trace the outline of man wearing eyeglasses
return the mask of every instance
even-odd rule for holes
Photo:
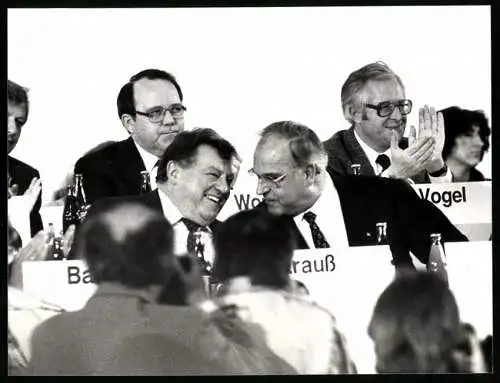
[[[267,126],[262,132],[255,151],[252,173],[257,177],[257,194],[263,196],[263,202],[256,208],[263,208],[275,215],[282,217],[282,223],[295,231],[298,249],[376,245],[376,224],[384,221],[387,225],[387,237],[393,256],[393,264],[397,268],[414,266],[409,252],[414,254],[423,264],[427,263],[431,243],[429,238],[431,233],[440,233],[445,241],[467,241],[466,237],[456,228],[442,212],[429,201],[421,199],[406,181],[379,177],[341,175],[327,168],[327,155],[323,145],[315,133],[304,125],[291,121],[280,121]]]
[[[352,174],[351,165],[360,164],[359,174],[377,176],[408,179],[418,183],[441,182],[452,182],[451,174],[441,156],[445,136],[443,116],[432,107],[425,106],[419,110],[419,120],[418,139],[415,127],[411,126],[408,138],[403,137],[406,126],[407,116],[412,110],[412,101],[405,98],[405,90],[401,80],[385,63],[378,62],[367,65],[350,74],[342,88],[341,94],[342,106],[345,118],[352,124],[351,128],[339,131],[324,143],[329,159],[329,166],[333,171],[343,174]]]
[[[102,198],[141,194],[141,171],[148,171],[150,175],[151,189],[156,189],[156,177],[159,159],[178,133],[184,130],[184,113],[186,109],[182,103],[183,99],[183,94],[179,84],[172,74],[158,69],[148,69],[135,74],[120,90],[117,100],[118,114],[122,124],[130,135],[128,139],[110,144],[100,149],[87,154],[77,161],[74,172],[83,174],[83,182],[88,204]]]

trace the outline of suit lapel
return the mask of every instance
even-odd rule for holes
[[[144,163],[134,143],[133,139],[130,136],[127,140],[123,141],[119,149],[119,158],[123,159],[122,163],[117,165],[121,167],[121,173],[127,190],[134,191],[132,194],[139,194],[140,192],[141,179],[140,172],[146,170]]]
[[[297,226],[293,218],[288,216],[287,217],[283,217],[285,224],[287,224],[291,229],[296,241],[296,249],[301,250],[305,249],[309,249],[309,247],[306,241]]]
[[[347,130],[344,136],[344,142],[346,150],[353,164],[357,163],[361,165],[360,174],[363,175],[375,176],[375,172],[367,157],[365,153],[358,142],[354,134],[354,128],[352,127]]]

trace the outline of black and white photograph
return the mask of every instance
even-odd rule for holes
[[[491,5],[414,5],[410,6],[343,6],[115,8],[7,8],[7,129],[8,365],[8,376],[82,376],[484,374],[493,374],[492,122],[492,26]]]

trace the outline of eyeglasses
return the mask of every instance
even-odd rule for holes
[[[257,177],[257,179],[270,187],[277,188],[281,187],[281,182],[285,179],[288,174],[289,173],[286,173],[273,177],[266,175],[259,175],[255,172],[253,168],[247,172],[251,175]]]
[[[377,105],[369,104],[365,104],[365,106],[371,109],[376,109],[378,117],[386,117],[391,115],[394,112],[396,105],[399,109],[401,115],[406,115],[410,113],[412,109],[412,100],[399,100],[397,101],[387,101],[381,102]]]
[[[154,108],[147,112],[135,111],[138,114],[147,117],[150,121],[154,123],[158,123],[162,122],[164,118],[167,111],[175,118],[178,118],[182,116],[186,110],[185,106],[179,103],[177,104],[173,104],[166,108],[162,106]]]

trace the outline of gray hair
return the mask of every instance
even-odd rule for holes
[[[351,114],[349,110],[349,106],[354,105],[357,107],[361,107],[360,96],[363,91],[366,84],[370,81],[381,81],[394,80],[398,82],[400,86],[404,88],[403,84],[399,76],[390,69],[388,65],[381,61],[376,61],[378,62],[368,64],[358,69],[350,74],[344,83],[341,90],[341,97],[342,109],[345,117],[349,122],[353,122]]]
[[[289,146],[292,157],[298,166],[305,166],[309,165],[314,157],[319,158],[321,167],[325,167],[327,162],[327,154],[321,141],[313,130],[302,124],[291,121],[279,121],[271,124],[264,128],[260,135],[261,141],[265,141],[271,136],[276,136],[284,138],[289,141]]]

